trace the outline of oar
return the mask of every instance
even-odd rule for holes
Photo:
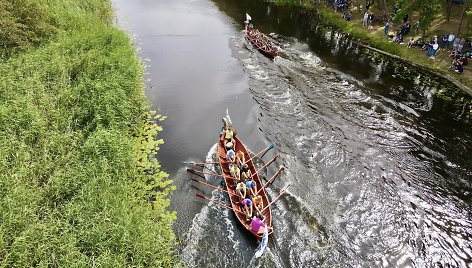
[[[232,210],[236,212],[242,213],[241,211],[233,209],[233,208],[226,205],[210,198],[204,196],[200,194],[196,194],[197,197],[202,198],[209,201],[219,205],[225,208]]]
[[[268,208],[275,202],[287,191],[290,186],[290,184],[283,190],[282,190],[278,196],[264,208],[261,210],[261,214],[262,213]]]
[[[268,166],[278,158],[278,155],[275,156],[275,157],[270,160],[263,166],[258,170],[257,169],[256,173],[251,175],[250,179],[254,178],[252,177],[254,176],[260,172]]]
[[[188,168],[187,167],[187,171],[194,174],[199,175],[195,173],[198,173],[208,175],[220,177],[226,178],[235,179],[234,177],[222,175],[216,173],[208,172],[201,171]]]
[[[252,160],[259,155],[263,153],[265,154],[268,151],[273,148],[274,148],[274,144],[270,144],[269,146],[258,153],[249,159],[244,162],[243,165]]]
[[[222,164],[231,163],[228,161],[219,162],[215,161],[216,162],[202,162],[198,163],[192,162],[182,162],[182,164],[191,165],[197,165],[214,164]],[[269,146],[258,153],[252,157],[248,160],[244,162],[244,164],[248,162],[258,156],[259,154],[264,153],[264,154],[269,150],[275,147],[273,146],[275,145],[271,144]]]
[[[193,165],[197,166],[209,164],[221,164],[219,163],[223,164],[228,163],[230,162],[224,161],[222,162],[203,162],[199,163],[191,162],[182,162],[182,164],[189,165]]]
[[[255,195],[257,196],[259,193],[260,192],[275,180],[276,177],[283,171],[284,171],[285,168],[282,165],[273,176],[261,187],[262,188],[258,190]]]
[[[228,191],[223,189],[210,184],[204,182],[196,179],[195,178],[191,178],[192,181],[202,184],[207,186],[218,190],[226,193],[233,196],[238,196],[235,194],[231,193]]]

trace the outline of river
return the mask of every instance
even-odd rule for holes
[[[148,98],[155,109],[168,118],[161,123],[164,129],[160,135],[165,141],[157,156],[178,189],[172,195],[171,208],[178,213],[174,229],[179,242],[178,251],[186,267],[472,267],[472,157],[472,124],[464,118],[461,109],[439,98],[434,94],[443,92],[446,82],[357,46],[344,36],[321,25],[312,12],[293,7],[280,7],[257,0],[139,0],[135,1],[113,0],[117,15],[117,24],[132,35],[146,66],[146,86]],[[228,201],[223,193],[192,184],[182,162],[211,159],[221,126],[221,118],[228,110],[240,137],[251,150],[257,152],[272,142],[276,147],[263,159],[279,154],[277,165],[284,165],[286,170],[268,192],[273,199],[286,184],[291,184],[288,194],[272,207],[275,232],[269,239],[268,249],[261,259],[253,258],[258,242],[239,225],[231,212],[195,197],[195,193],[203,193],[223,202]],[[272,33],[282,49],[281,57],[272,60],[246,47],[242,36],[243,22],[246,12],[252,16],[255,26],[265,33]],[[222,185],[218,178],[208,177],[208,181],[216,185]],[[266,174],[272,175],[275,165]]]

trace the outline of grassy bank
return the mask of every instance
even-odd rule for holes
[[[362,43],[366,44],[378,49],[416,63],[428,68],[434,69],[444,74],[445,72],[441,63],[428,60],[424,55],[416,50],[407,49],[389,41],[383,33],[379,34],[370,30],[365,27],[360,27],[363,23],[355,21],[347,21],[342,18],[342,14],[334,12],[333,10],[322,3],[320,4],[316,4],[308,0],[301,0],[297,1],[291,0],[271,0],[271,2],[278,4],[293,4],[301,6],[307,9],[315,10],[321,18],[321,21],[327,25],[338,29],[343,32],[349,34],[354,40],[358,40]],[[470,80],[472,86],[472,79],[471,81]]]
[[[111,25],[112,9],[108,0],[46,0],[40,2],[23,0],[15,3],[28,9],[33,5],[41,11],[39,21],[42,31],[32,31],[27,20],[5,7],[9,2],[2,3],[0,11],[14,21],[10,25],[29,32],[33,37],[3,46],[0,72],[0,175],[0,265],[5,267],[56,266],[61,267],[102,265],[108,267],[137,266],[165,267],[174,265],[175,259],[173,251],[174,236],[170,227],[176,215],[166,210],[169,203],[168,194],[173,188],[154,156],[161,141],[155,139],[160,129],[148,112],[149,107],[145,99],[142,79],[143,67],[128,36]]]

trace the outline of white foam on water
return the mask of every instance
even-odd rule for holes
[[[205,158],[205,162],[215,162],[219,159],[214,155],[217,153],[217,149],[218,143],[215,143],[210,149],[207,154]],[[205,168],[207,171],[211,171],[214,173],[218,173],[216,169],[214,164],[205,164]],[[208,175],[205,175],[205,179],[208,181],[212,176]]]

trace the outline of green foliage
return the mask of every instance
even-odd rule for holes
[[[19,50],[23,50],[40,44],[44,41],[49,39],[55,33],[55,28],[52,24],[44,6],[40,2],[33,0],[0,0],[0,56],[5,57]]]
[[[0,63],[0,150],[0,267],[50,266],[54,267],[97,266],[115,267],[132,266],[168,267],[174,264],[174,235],[171,228],[176,213],[168,211],[169,193],[174,189],[155,157],[161,140],[155,139],[161,129],[147,111],[142,80],[143,68],[128,37],[110,24],[110,4],[103,0],[45,0],[45,11],[57,27],[56,37],[49,43],[44,42],[39,48],[25,50]]]
[[[422,0],[396,0],[396,2],[400,8],[394,18],[394,21],[399,22],[406,16],[414,12],[418,12],[419,22],[419,28],[423,31],[423,35],[427,31],[438,14],[438,11],[441,10],[444,1],[440,0],[430,0],[426,1]]]
[[[468,23],[467,24],[466,33],[464,33],[468,36],[472,36],[472,5],[471,7],[469,3],[469,7],[467,11],[466,12],[466,19]]]

